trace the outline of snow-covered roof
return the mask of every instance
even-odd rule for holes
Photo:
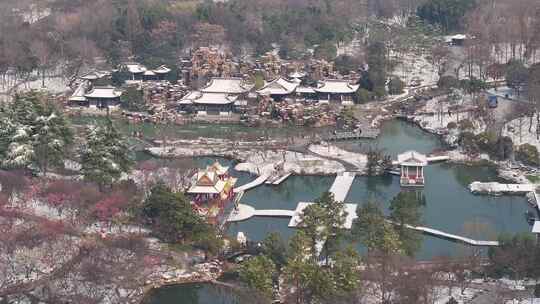
[[[533,233],[540,234],[540,221],[535,221],[533,225],[532,230],[531,232]]]
[[[87,81],[84,81],[77,87],[72,95],[69,99],[69,101],[86,101],[85,93],[87,85]]]
[[[182,98],[177,104],[229,104],[235,102],[237,97],[229,94],[223,93],[209,93],[197,91],[192,91]]]
[[[207,171],[211,171],[217,173],[218,175],[222,175],[227,173],[229,169],[229,167],[222,166],[219,162],[216,161],[216,162],[211,165],[207,167]]]
[[[463,34],[456,34],[454,35],[445,36],[444,38],[446,43],[447,42],[452,42],[454,40],[465,40],[469,37],[467,35]]]
[[[86,80],[96,80],[106,76],[110,75],[110,73],[105,71],[93,71],[89,72],[80,76],[79,78]]]
[[[321,93],[331,93],[340,94],[353,93],[357,91],[360,86],[352,84],[347,80],[339,80],[334,79],[330,80],[327,80],[320,82],[318,87],[314,90]]]
[[[420,153],[415,151],[407,151],[397,156],[399,165],[412,166],[426,166],[428,162],[427,159],[426,155]]]
[[[115,87],[111,86],[105,86],[101,87],[95,86],[91,91],[84,95],[87,98],[99,98],[108,99],[117,98],[121,96],[122,92],[116,89]]]
[[[246,83],[242,78],[237,78],[233,77],[229,78],[213,77],[210,81],[205,87],[201,89],[202,92],[209,93],[221,93],[236,94],[240,94],[248,92],[254,86]]]
[[[237,179],[231,177],[225,180],[220,179],[217,172],[212,169],[210,170],[206,170],[199,170],[194,176],[194,181],[191,187],[187,192],[193,194],[204,194],[202,193],[211,194],[218,194],[222,193],[228,183],[231,188],[235,184]],[[210,168],[216,164],[208,167]],[[225,167],[221,167],[222,170]]]
[[[262,95],[285,95],[290,94],[295,91],[299,84],[298,83],[289,81],[280,77],[268,83],[259,90],[257,92]]]
[[[161,65],[161,66],[153,70],[154,73],[159,74],[165,74],[170,72],[172,70],[170,69],[166,66],[165,65]]]
[[[302,72],[296,71],[291,73],[288,76],[291,78],[301,78],[305,76],[306,74]]]
[[[155,76],[156,74],[154,71],[148,70],[146,71],[145,71],[143,75],[148,76]]]
[[[298,86],[296,89],[296,91],[297,93],[312,94],[316,93],[314,89],[311,87],[302,86]]]
[[[134,74],[143,73],[148,69],[138,63],[126,63],[125,65],[129,72]]]

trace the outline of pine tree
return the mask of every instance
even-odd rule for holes
[[[61,166],[68,146],[73,140],[73,135],[68,122],[59,110],[51,103],[46,103],[46,96],[38,92],[33,91],[26,94],[16,96],[15,101],[7,107],[0,109],[0,154],[2,160],[1,165],[6,168],[25,168],[32,166],[46,173],[50,165]]]
[[[128,174],[133,164],[129,152],[129,148],[119,132],[118,132],[109,119],[104,125],[91,128],[88,131],[86,143],[80,152],[81,156],[82,173],[85,179],[97,183],[102,190],[106,186],[110,186],[121,178],[123,174]]]
[[[9,137],[10,142],[5,153],[5,156],[2,161],[2,167],[9,168],[24,168],[30,165],[35,155],[31,140],[31,127],[27,126],[17,125],[16,124],[15,129]]]
[[[34,151],[34,159],[36,164],[42,173],[46,174],[50,165],[62,167],[68,145],[70,145],[73,141],[73,135],[68,122],[62,114],[53,111],[50,115],[37,117],[33,129],[32,143]]]

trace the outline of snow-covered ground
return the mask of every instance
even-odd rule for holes
[[[408,86],[413,78],[418,78],[422,81],[421,85],[427,85],[436,84],[439,78],[438,74],[437,67],[432,64],[429,60],[427,60],[425,55],[420,55],[412,53],[408,53],[403,55],[399,57],[400,62],[398,64],[395,68],[393,74],[401,78],[405,83]],[[390,55],[397,59],[395,54]]]
[[[153,147],[146,150],[154,156],[163,157],[186,157],[209,156],[219,156],[237,159],[242,161],[242,164],[237,165],[236,170],[248,172],[259,175],[265,170],[264,168],[271,164],[275,166],[283,164],[283,171],[301,175],[328,175],[346,171],[343,165],[338,162],[307,154],[278,149],[272,150],[248,149],[231,149],[230,145],[223,146],[210,144],[211,145],[176,146]]]
[[[63,77],[52,77],[46,76],[44,81],[45,87],[42,86],[42,79],[37,73],[33,73],[30,77],[28,81],[18,78],[14,78],[14,75],[8,74],[5,79],[0,79],[0,94],[10,93],[13,90],[20,92],[28,91],[33,90],[40,90],[44,89],[52,93],[62,93],[71,89],[68,86],[68,80]]]
[[[274,165],[283,164],[283,171],[301,175],[330,175],[345,171],[343,165],[338,162],[300,153],[282,150],[283,151],[270,151],[264,152],[260,151],[246,153],[245,163],[238,164],[235,169],[240,171],[244,171],[259,175],[264,171],[265,166],[272,164]]]
[[[351,152],[342,149],[327,143],[316,145],[309,145],[309,150],[317,154],[322,156],[340,159],[349,163],[355,166],[360,170],[366,169],[367,163],[367,156],[363,154]]]
[[[446,97],[438,97],[427,101],[425,106],[418,111],[420,114],[414,115],[410,118],[415,122],[418,123],[422,128],[430,132],[440,134],[446,133],[448,124],[451,122],[457,123],[460,121],[467,119],[473,124],[473,129],[467,130],[477,134],[483,132],[485,129],[485,122],[481,119],[471,117],[471,111],[474,107],[470,99],[466,95],[463,101],[460,105],[460,112],[452,111],[448,111],[452,104],[446,100]]]

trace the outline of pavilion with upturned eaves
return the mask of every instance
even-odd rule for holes
[[[230,201],[231,202],[235,195],[233,189],[237,179],[228,174],[229,168],[223,166],[217,162],[202,170],[198,170],[192,178],[192,182],[190,187],[186,193],[192,201],[193,208],[200,214],[206,217],[210,222],[215,223],[219,222],[220,216],[224,214],[224,210],[228,207]]]
[[[400,182],[401,186],[424,186],[425,182],[424,172],[424,168],[428,163],[427,158],[425,155],[415,151],[408,151],[398,155],[398,163],[401,169],[400,176]]]

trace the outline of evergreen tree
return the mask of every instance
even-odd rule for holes
[[[46,174],[48,169],[52,165],[62,167],[67,148],[73,142],[73,135],[68,122],[63,115],[53,112],[47,116],[40,116],[36,119],[32,137],[32,142],[34,150],[34,157],[36,165],[37,165],[42,173]]]
[[[272,297],[273,285],[273,277],[275,273],[275,265],[270,258],[263,255],[261,256],[257,256],[251,259],[246,262],[241,266],[239,271],[240,279],[249,287],[260,292],[268,299]]]
[[[51,165],[62,166],[66,150],[73,140],[73,136],[68,122],[63,115],[52,103],[46,102],[46,95],[33,91],[26,94],[16,96],[14,103],[0,110],[0,156],[2,156],[2,166],[8,168],[25,168],[32,165],[45,174]]]
[[[211,231],[202,217],[195,213],[192,208],[188,199],[181,193],[173,193],[164,183],[159,183],[152,188],[150,194],[144,203],[142,210],[143,216],[147,219],[156,235],[162,239],[169,242],[200,240],[201,234]]]
[[[87,141],[80,153],[81,157],[82,173],[85,179],[97,183],[101,189],[106,186],[110,186],[121,178],[123,174],[127,174],[131,169],[133,162],[130,156],[127,144],[121,135],[112,124],[112,121],[108,120],[104,125],[90,128],[87,135]]]
[[[422,239],[421,234],[408,228],[404,225],[421,226],[421,206],[425,204],[425,199],[423,195],[413,191],[402,191],[397,196],[392,199],[390,206],[390,218],[396,224],[395,228],[398,234],[402,246],[403,252],[409,256],[413,256],[420,247]]]
[[[367,57],[368,69],[367,74],[363,75],[368,79],[364,79],[361,83],[362,87],[368,90],[373,92],[376,96],[381,97],[386,95],[386,82],[388,65],[387,60],[387,49],[383,42],[376,42],[369,45],[367,51]]]
[[[357,212],[358,217],[355,220],[353,224],[352,233],[354,238],[366,246],[369,251],[378,251],[389,254],[401,252],[401,243],[399,239],[399,236],[392,225],[387,221],[379,205],[373,202],[368,202],[365,204],[358,207]]]
[[[2,161],[2,167],[13,169],[18,168],[25,168],[31,164],[34,158],[35,154],[34,149],[31,142],[31,128],[28,126],[24,126],[17,124],[12,132],[8,136],[9,143],[5,152],[4,157]]]
[[[347,216],[344,203],[335,201],[332,193],[326,192],[312,204],[305,208],[301,217],[302,227],[311,241],[312,258],[316,261],[319,257],[317,254],[317,244],[324,244],[322,249],[325,259],[328,260],[329,255],[339,247],[340,240],[343,235],[342,228]]]

